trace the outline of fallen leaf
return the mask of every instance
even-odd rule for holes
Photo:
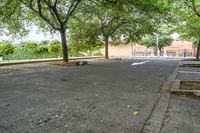
[[[134,111],[133,114],[133,115],[137,115],[138,113],[138,111]]]

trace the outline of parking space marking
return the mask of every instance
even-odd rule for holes
[[[150,61],[148,60],[141,62],[135,62],[130,65],[133,66],[145,64]]]

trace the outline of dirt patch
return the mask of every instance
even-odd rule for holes
[[[171,89],[171,93],[180,94],[185,94],[183,95],[187,94],[191,95],[200,96],[200,81],[184,81],[176,80],[173,85]]]
[[[184,89],[193,90],[200,90],[200,82],[198,81],[181,81],[180,85],[180,89]]]
[[[200,67],[200,64],[183,64],[181,65],[179,66],[181,67]]]

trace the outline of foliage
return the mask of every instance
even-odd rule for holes
[[[193,40],[194,38],[198,38],[199,35],[198,34],[200,31],[200,25],[198,16],[188,7],[189,1],[186,2],[182,1],[174,1],[174,3],[171,9],[171,11],[174,15],[173,16],[172,26],[173,25],[175,26],[173,27],[175,31],[179,32],[179,35],[180,33],[182,39],[189,39]]]
[[[108,45],[111,41],[118,42],[122,35],[123,35],[126,41],[135,41],[139,39],[146,34],[151,34],[156,31],[155,25],[161,21],[165,21],[160,14],[166,14],[168,10],[168,0],[139,0],[135,1],[113,0],[91,0],[93,1],[85,0],[84,1],[78,0],[14,0],[4,0],[6,1],[1,0],[2,4],[1,3],[0,13],[4,15],[0,19],[0,20],[4,26],[10,30],[8,31],[18,31],[26,26],[27,27],[32,24],[36,24],[37,25],[44,30],[49,30],[53,32],[57,31],[60,32],[63,51],[63,57],[64,61],[68,61],[68,54],[66,42],[66,29],[68,28],[70,31],[69,39],[70,47],[70,51],[75,53],[82,52],[90,53],[94,50],[99,49],[102,45],[104,43],[106,50],[106,59],[108,56]],[[68,22],[72,15],[74,17],[69,24]],[[15,23],[17,28],[15,28]]]
[[[11,43],[1,42],[0,45],[0,56],[4,56],[10,54],[12,54],[13,53],[15,49],[13,45]]]
[[[97,49],[94,53],[94,56],[103,56],[103,55],[100,49],[98,51]]]
[[[37,50],[40,44],[36,42],[31,41],[27,41],[23,43],[23,48],[26,52],[37,53]]]
[[[103,45],[102,40],[98,37],[99,33],[98,29],[95,29],[95,25],[91,23],[85,24],[79,21],[74,20],[70,22],[70,28],[69,45],[70,53],[77,53],[82,52],[90,54],[92,54],[92,51],[94,51],[102,47]],[[87,23],[86,21],[85,23]]]
[[[60,41],[56,40],[52,41],[51,41],[48,47],[48,51],[52,54],[56,54],[54,55],[59,56],[61,55],[61,45]]]
[[[140,44],[145,45],[148,47],[157,47],[156,38],[156,36],[146,36],[148,37],[144,37],[140,42]],[[171,44],[173,40],[171,39],[173,38],[167,37],[159,37],[158,40],[158,47],[161,51],[162,48]]]
[[[45,52],[41,53],[37,53],[37,54],[30,52],[28,52],[21,48],[16,48],[15,52],[13,54],[5,55],[4,58],[6,60],[16,60],[31,59],[36,59],[51,58],[55,58],[58,56],[48,53]]]
[[[182,39],[185,39],[190,40],[194,42],[198,42],[197,44],[197,48],[196,59],[199,59],[200,51],[200,6],[199,8],[200,4],[199,1],[193,0],[188,0],[178,1],[174,0],[173,7],[172,5],[171,12],[176,15],[174,15],[175,22],[174,23],[175,27],[174,25],[175,30],[177,30],[181,36]]]
[[[60,32],[62,45],[63,45],[63,60],[67,62],[68,60],[68,51],[66,41],[66,34],[67,24],[70,17],[73,13],[81,1],[82,0],[66,0],[68,1],[58,0],[53,1],[51,0],[4,0],[6,1],[1,0],[0,10],[0,14],[4,14],[0,17],[1,24],[5,27],[2,28],[8,28],[10,32],[13,31],[11,30],[16,31],[16,29],[20,30],[25,24],[28,28],[28,26],[34,24],[38,25],[42,29],[54,32],[56,31]],[[20,28],[15,28],[15,22],[17,27],[19,27]]]
[[[99,52],[102,47],[98,46],[94,47],[94,45],[84,44],[86,45],[82,44],[78,45],[80,44],[70,44],[69,47],[69,55],[74,57],[83,56],[90,56],[97,55],[95,56],[100,55],[98,56],[102,55],[101,52]]]
[[[48,45],[45,45],[41,43],[32,41],[25,41],[27,42],[23,42],[23,50],[27,52],[30,52],[34,54],[48,53]]]
[[[159,35],[161,36],[155,35],[148,35],[150,36],[145,36],[139,41],[137,42],[142,45],[147,45],[145,46],[154,48],[155,52],[154,54],[157,55],[158,53],[158,49],[160,53],[162,56],[163,52],[162,49],[167,46],[171,45],[171,44],[173,40],[168,34],[168,36],[166,35]]]
[[[73,32],[72,38],[79,38],[81,35],[86,41],[90,36],[90,40],[97,42],[101,41],[104,43],[106,51],[105,56],[108,59],[108,45],[111,41],[115,43],[119,41],[122,35],[123,35],[126,41],[135,41],[140,38],[145,34],[151,34],[156,30],[155,26],[160,18],[159,14],[167,13],[168,7],[169,7],[166,1],[162,2],[161,1],[149,0],[127,1],[117,0],[119,1],[109,1],[100,0],[93,2],[83,1],[77,10],[77,13],[73,17],[73,21],[70,25],[70,33]],[[92,45],[97,43],[86,43]]]
[[[39,47],[37,49],[37,53],[39,54],[44,53],[48,53],[48,45],[39,45]]]
[[[0,0],[0,30],[7,33],[7,34],[11,34],[15,36],[15,37],[19,36],[23,36],[27,34],[29,32],[26,29],[25,24],[26,26],[25,21],[27,19],[26,9],[25,11],[22,5],[21,6],[19,0]]]

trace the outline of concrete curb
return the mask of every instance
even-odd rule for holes
[[[62,61],[62,58],[56,58],[52,59],[34,59],[26,60],[12,61],[8,62],[10,61],[6,62],[0,62],[0,66],[13,65],[21,64],[34,63],[47,62],[58,61]],[[74,60],[89,59],[98,59],[103,57],[99,56],[95,56],[93,57],[73,57],[68,59],[70,60]]]
[[[144,125],[140,131],[140,133],[160,133],[163,125],[166,112],[169,105],[169,103],[171,96],[170,90],[173,83],[176,78],[178,72],[178,68],[180,68],[177,66],[173,73],[168,79],[162,87],[161,89],[161,93],[159,97],[158,97],[152,110]]]

